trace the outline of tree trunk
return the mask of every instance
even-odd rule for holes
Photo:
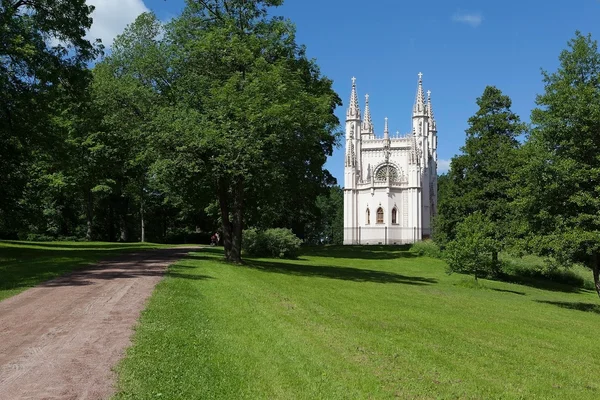
[[[145,242],[146,241],[145,236],[145,228],[144,209],[144,204],[143,197],[140,203],[140,209],[141,229],[141,242]]]
[[[128,203],[128,198],[127,197],[120,199],[119,226],[120,233],[119,242],[127,242],[129,239],[129,232],[127,224]]]
[[[223,229],[223,241],[225,260],[236,263],[241,263],[241,246],[243,222],[243,178],[236,178],[235,184],[232,188],[232,196],[233,202],[231,210],[229,204],[230,197],[227,183],[224,179],[220,179],[218,183],[218,189],[221,214]],[[230,220],[230,211],[232,215]]]
[[[241,257],[242,237],[243,224],[244,198],[244,185],[243,178],[238,177],[235,184],[234,195],[234,202],[232,234],[232,245],[230,253],[230,261],[237,263],[241,263],[242,261]]]
[[[108,241],[113,242],[117,240],[115,240],[114,219],[114,210],[113,203],[111,199],[109,199],[108,202],[108,224],[107,228],[108,234]]]
[[[600,298],[600,258],[598,254],[594,252],[593,259],[593,263],[592,268],[595,287],[597,293]]]
[[[93,212],[93,197],[91,189],[87,189],[86,210],[86,223],[87,221],[86,240],[91,242],[92,238],[92,234]]]
[[[224,254],[226,260],[230,261],[230,255],[232,244],[232,232],[230,219],[229,212],[229,206],[228,202],[229,198],[228,193],[228,189],[226,183],[224,179],[219,179],[218,184],[218,192],[219,202],[221,214],[223,234],[223,238]]]
[[[492,254],[492,273],[494,276],[498,276],[500,274],[499,261],[499,255],[497,251],[493,251]]]

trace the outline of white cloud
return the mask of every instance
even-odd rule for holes
[[[437,173],[440,174],[444,174],[448,172],[450,167],[450,164],[451,160],[439,159],[438,158],[437,165]]]
[[[109,49],[117,35],[121,34],[126,26],[134,21],[141,13],[149,11],[143,0],[87,0],[87,4],[95,6],[95,9],[92,14],[93,23],[87,37],[89,40],[93,41],[97,38],[101,38],[105,47]]]
[[[483,20],[483,16],[478,12],[470,13],[472,12],[466,12],[458,11],[452,15],[452,20],[455,22],[467,24],[475,28],[481,24]]]

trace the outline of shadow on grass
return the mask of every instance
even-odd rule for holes
[[[327,266],[298,264],[294,263],[270,261],[246,260],[245,267],[256,269],[265,272],[278,273],[298,276],[319,277],[360,282],[392,283],[414,285],[424,285],[437,283],[436,279],[414,276],[406,276],[394,273],[348,267]]]
[[[216,278],[207,275],[189,274],[177,272],[172,272],[170,271],[165,274],[168,277],[179,278],[183,279],[196,280],[209,280],[214,279]]]
[[[130,242],[126,243],[122,242],[87,242],[83,241],[79,242],[63,242],[59,241],[51,242],[33,242],[9,240],[1,240],[0,243],[15,245],[11,248],[26,249],[27,251],[34,250],[42,250],[46,249],[51,251],[54,250],[58,251],[67,249],[87,251],[96,250],[139,249],[150,249],[158,245],[151,243]]]
[[[554,301],[536,300],[536,302],[554,305],[559,307],[569,309],[600,314],[600,305],[596,304],[580,302],[566,302]]]
[[[306,247],[302,248],[301,254],[309,256],[362,259],[385,259],[408,258],[418,257],[409,251],[411,245],[387,246],[380,245],[364,246],[340,246],[333,245],[331,246],[322,246]]]
[[[489,279],[499,281],[510,283],[517,284],[534,288],[551,291],[571,293],[577,293],[588,290],[579,285],[558,282],[542,277],[537,277],[515,274],[504,274],[500,276],[491,278]]]
[[[526,295],[526,293],[524,292],[512,290],[495,288],[491,288],[491,290],[495,291],[500,292],[510,293],[520,295]]]
[[[92,250],[70,250],[9,247],[1,247],[0,253],[0,299],[4,298],[3,291],[11,290],[23,290],[40,284],[46,287],[74,285],[79,286],[93,284],[92,278],[100,280],[162,275],[164,271],[160,268],[149,264],[171,260],[176,260],[185,256],[189,250],[180,248],[162,249],[128,247],[117,250],[96,249]]]

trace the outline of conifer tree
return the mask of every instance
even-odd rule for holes
[[[497,244],[497,249],[491,252],[492,263],[496,268],[498,253],[510,229],[510,201],[511,177],[517,167],[517,159],[516,154],[519,144],[517,137],[524,132],[525,126],[517,115],[511,111],[511,99],[494,86],[488,86],[477,100],[479,110],[468,121],[469,127],[466,131],[467,138],[461,154],[453,158],[448,176],[443,180],[445,193],[441,194],[439,204],[439,215],[436,222],[436,237],[443,247],[456,238],[456,226],[474,212],[480,212],[485,220],[494,227],[495,236],[493,242]]]

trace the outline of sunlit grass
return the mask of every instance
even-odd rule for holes
[[[119,366],[119,398],[216,399],[323,399],[420,398],[594,399],[600,397],[600,383],[595,376],[599,365],[595,351],[600,320],[600,307],[595,293],[579,288],[549,287],[532,280],[527,286],[482,279],[475,286],[470,276],[445,274],[443,261],[417,256],[402,248],[359,248],[337,247],[314,249],[293,261],[256,259],[241,267],[223,263],[217,249],[206,249],[170,267],[168,276],[160,283],[143,314],[127,356]]]

